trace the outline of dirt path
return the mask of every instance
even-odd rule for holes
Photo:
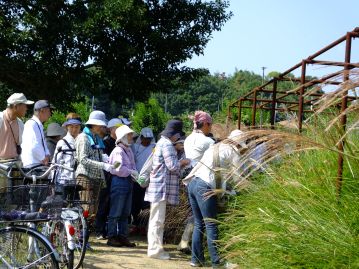
[[[146,254],[147,246],[144,238],[132,240],[138,245],[136,248],[117,248],[106,246],[106,240],[97,240],[94,238],[90,238],[90,241],[93,251],[87,251],[83,268],[90,269],[113,269],[117,268],[132,269],[188,269],[193,268],[189,265],[190,257],[177,251],[175,245],[166,245],[165,249],[170,252],[171,260],[164,261],[155,259],[148,258]]]

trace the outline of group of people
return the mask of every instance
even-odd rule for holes
[[[30,101],[21,93],[15,93],[8,98],[7,107],[0,115],[0,159],[21,158],[24,168],[40,164],[47,166],[50,162],[60,162],[67,166],[74,167],[75,171],[59,170],[55,182],[60,187],[67,184],[80,184],[87,181],[86,189],[81,198],[95,201],[97,206],[89,207],[90,214],[95,220],[96,233],[99,237],[108,239],[107,244],[116,247],[136,247],[129,239],[129,222],[133,223],[134,230],[143,231],[139,215],[145,204],[149,205],[150,213],[147,231],[148,249],[148,257],[159,259],[170,259],[169,253],[164,250],[163,243],[164,226],[166,215],[166,205],[179,205],[179,189],[181,182],[185,183],[193,216],[189,220],[180,244],[180,248],[189,248],[189,243],[192,238],[191,257],[191,266],[198,267],[205,265],[203,245],[203,236],[206,229],[208,249],[213,267],[221,267],[221,262],[217,248],[218,232],[215,220],[217,216],[217,195],[205,195],[213,189],[222,188],[222,183],[218,183],[218,174],[215,170],[216,166],[227,167],[238,161],[240,154],[246,147],[245,145],[223,144],[216,148],[215,141],[210,137],[212,122],[211,115],[202,111],[197,111],[193,117],[193,132],[186,138],[182,121],[178,119],[168,121],[164,130],[159,134],[157,143],[155,143],[155,136],[150,128],[144,127],[138,136],[130,127],[130,122],[125,119],[115,118],[107,121],[106,116],[102,111],[94,110],[84,124],[77,113],[69,113],[61,126],[55,123],[49,124],[46,134],[44,130],[44,123],[50,118],[52,106],[47,100]],[[142,188],[137,182],[142,167],[150,157],[152,162],[148,188]],[[20,118],[25,116],[28,106],[34,104],[34,114],[24,125]],[[184,170],[192,171],[182,181],[180,180]],[[230,136],[240,135],[240,130],[235,130]],[[92,186],[100,186],[98,190]],[[0,183],[4,185],[3,178]]]

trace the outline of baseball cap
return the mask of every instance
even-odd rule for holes
[[[34,108],[34,110],[39,110],[44,108],[48,108],[46,107],[53,109],[54,107],[47,101],[49,100],[39,100],[35,103]]]
[[[7,100],[7,104],[10,105],[23,104],[30,105],[34,104],[34,102],[27,99],[23,93],[13,93]]]

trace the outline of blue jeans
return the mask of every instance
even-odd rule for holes
[[[132,196],[133,182],[130,177],[123,178],[125,177],[112,176],[112,179],[110,193],[110,210],[108,220],[108,237],[114,237],[120,235],[127,237],[128,233],[128,217],[130,216],[132,203]]]
[[[220,260],[218,253],[217,245],[215,241],[218,240],[218,231],[217,224],[212,220],[217,218],[217,198],[215,195],[208,198],[204,197],[205,193],[212,190],[211,186],[201,179],[199,178],[195,178],[188,184],[189,197],[193,215],[194,219],[194,229],[192,237],[192,262],[197,263],[203,264],[205,260],[204,257],[203,243],[204,228],[206,228],[207,236],[207,243],[210,256],[212,264],[218,264]]]

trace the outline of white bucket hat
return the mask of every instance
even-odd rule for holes
[[[65,129],[62,127],[57,123],[50,123],[48,126],[46,133],[46,136],[50,137],[57,136],[64,136],[66,133]]]
[[[97,110],[91,112],[88,121],[84,124],[89,125],[94,125],[103,126],[107,126],[107,120],[104,112]]]
[[[237,138],[244,134],[244,132],[240,130],[236,129],[237,130],[233,130],[228,137],[228,139],[232,139]],[[243,148],[248,148],[247,144],[243,141],[242,141],[238,144]]]
[[[136,133],[133,130],[126,125],[123,125],[117,128],[115,134],[116,132],[116,144],[126,135],[130,133]]]
[[[34,104],[34,102],[27,99],[23,93],[13,93],[7,100],[7,104],[10,105],[23,104],[30,105]]]

